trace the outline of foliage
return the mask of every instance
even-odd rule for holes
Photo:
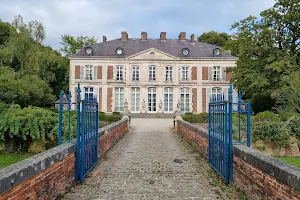
[[[297,116],[295,116],[291,117],[288,121],[288,123],[290,127],[292,134],[299,138],[300,138],[300,118],[299,116],[295,117]]]
[[[76,37],[69,35],[62,35],[61,40],[63,41],[60,43],[62,46],[60,49],[60,51],[67,55],[71,55],[76,53],[77,50],[85,46],[95,44],[97,43],[97,39],[95,37],[81,36]]]
[[[234,86],[247,93],[253,94],[257,93],[269,95],[276,89],[282,87],[282,79],[285,77],[290,75],[299,69],[299,50],[300,45],[299,41],[300,35],[300,31],[299,27],[300,23],[299,17],[300,11],[297,1],[291,0],[277,0],[273,7],[262,12],[261,13],[259,18],[252,16],[250,16],[236,23],[232,27],[236,32],[232,35],[233,39],[229,41],[226,45],[230,50],[237,53],[239,59],[237,63],[237,67],[234,68],[233,79]]]
[[[22,107],[25,107],[29,105],[44,107],[52,105],[54,102],[54,97],[51,93],[52,91],[45,82],[35,75],[29,75],[21,78],[20,79],[15,71],[11,68],[7,67],[0,67],[0,99],[5,103],[9,104],[13,103],[14,104],[18,104]]]
[[[34,155],[35,154],[29,153],[1,153],[0,151],[0,169],[21,161],[30,157]]]
[[[121,113],[120,112],[116,112],[116,111],[111,114],[116,115],[121,115]]]
[[[11,34],[11,27],[9,23],[1,22],[1,19],[0,22],[0,47],[6,43],[9,39]]]
[[[197,114],[188,114],[182,115],[182,119],[188,122],[193,123],[208,123],[208,113],[201,113]]]
[[[207,32],[201,33],[203,34],[199,36],[198,39],[199,42],[205,42],[211,44],[213,44],[224,47],[226,43],[230,38],[230,37],[231,36],[226,33],[220,33],[213,31],[209,31],[211,32]]]
[[[120,115],[107,115],[104,113],[99,113],[99,119],[100,121],[111,122],[115,122],[121,120],[122,116]]]
[[[251,107],[254,113],[254,114],[258,114],[257,113],[269,110],[271,110],[275,103],[273,99],[269,96],[271,95],[257,94],[253,94],[251,101]]]
[[[256,124],[253,130],[253,139],[254,141],[258,140],[262,140],[266,142],[267,143],[273,144],[277,146],[284,147],[288,145],[290,136],[290,130],[287,123],[285,122],[278,122],[274,121],[272,122],[268,122],[260,124]]]
[[[256,124],[259,124],[269,122],[278,122],[279,120],[279,115],[276,114],[270,111],[263,111],[265,112],[261,112],[257,114],[256,115],[251,117],[252,120],[251,121]]]
[[[54,141],[55,132],[55,128],[57,125],[58,119],[58,115],[55,113],[45,109],[34,107],[28,107],[21,109],[20,105],[11,105],[5,112],[1,114],[2,116],[0,120],[0,140],[4,141],[8,138],[12,138],[16,137],[21,139],[35,142],[40,141],[46,142],[46,138]]]

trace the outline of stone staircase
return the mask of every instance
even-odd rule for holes
[[[172,118],[176,115],[174,114],[155,113],[131,113],[128,115],[132,118]]]

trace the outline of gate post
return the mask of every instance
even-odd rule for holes
[[[79,179],[80,163],[80,146],[79,148],[81,134],[80,133],[80,107],[81,97],[80,92],[81,92],[80,88],[80,84],[78,84],[77,91],[77,100],[76,104],[77,108],[77,116],[76,133],[76,155],[75,172],[75,183],[77,183]]]
[[[233,153],[232,136],[232,117],[233,109],[232,111],[233,92],[232,84],[230,84],[229,93],[229,125],[228,123],[229,129],[229,134],[228,132],[229,138],[229,145],[228,143],[229,149],[229,172],[228,170],[229,176],[229,180],[226,182],[232,182],[233,180]]]
[[[61,145],[62,143],[62,124],[63,126],[62,122],[62,118],[63,106],[62,101],[63,95],[63,91],[60,91],[59,100],[59,123],[58,138],[58,145]]]

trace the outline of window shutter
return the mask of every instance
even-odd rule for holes
[[[80,79],[83,80],[84,80],[85,76],[84,78],[85,68],[84,66],[80,66]]]
[[[98,97],[99,94],[98,93],[98,88],[93,88],[93,94],[94,98],[97,100],[97,103],[99,98]]]
[[[80,73],[81,69],[80,71],[80,65],[76,65],[75,68],[75,79],[80,79]]]
[[[80,96],[81,96],[81,100],[85,100],[85,88],[83,87],[81,87],[81,91]]]
[[[228,100],[228,88],[223,88],[223,93],[225,100]]]
[[[222,75],[221,73],[222,76],[222,81],[226,81],[226,70],[227,68],[226,67],[222,67],[221,70]]]
[[[94,66],[94,69],[93,80],[97,80],[98,72],[98,66]]]
[[[209,105],[211,97],[212,92],[212,88],[208,88],[206,89],[207,91],[207,98],[206,103],[207,101],[206,109],[208,113],[209,110]]]
[[[212,67],[209,67],[208,70],[208,80],[212,81],[213,79]]]

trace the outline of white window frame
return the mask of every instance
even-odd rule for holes
[[[213,66],[213,81],[221,81],[222,76],[220,75],[222,75],[221,72],[221,66]]]
[[[85,65],[84,78],[84,80],[93,80],[94,76],[93,78],[94,74],[94,67],[91,65]]]
[[[171,66],[166,66],[166,79],[164,80],[169,81],[173,81],[173,76],[172,71],[173,73],[173,67]]]
[[[134,65],[133,67],[132,65],[132,81],[139,81],[140,76],[139,75],[139,66],[138,65]]]
[[[117,112],[123,112],[124,108],[124,87],[117,87],[113,89],[115,90],[114,93],[114,111]]]
[[[147,106],[147,109],[149,113],[153,113],[157,112],[157,108],[156,110],[157,104],[157,88],[155,87],[151,87],[147,88],[147,93],[148,91],[147,96],[148,99],[147,104],[148,102]]]
[[[174,94],[173,90],[174,91],[172,87],[165,87],[164,90],[164,112],[167,113],[172,113],[174,108]]]
[[[149,68],[149,81],[155,81],[156,79],[156,66],[154,65],[150,65]]]
[[[184,81],[188,81],[189,79],[189,66],[182,66],[182,71],[181,75],[182,73],[181,80]]]
[[[140,87],[132,87],[131,90],[131,112],[134,113],[138,113],[140,110]]]
[[[190,100],[191,102],[190,88],[186,87],[182,87],[184,88],[180,88],[180,96],[181,112],[185,113],[186,112],[190,112]]]
[[[215,87],[211,88],[211,98],[214,99],[221,99],[222,95],[222,88],[218,87]]]
[[[116,68],[116,80],[119,81],[123,81],[124,79],[124,67],[121,65],[117,65]]]
[[[96,96],[94,96],[95,88],[91,87],[84,87],[84,98],[85,100],[90,99],[92,99]]]

